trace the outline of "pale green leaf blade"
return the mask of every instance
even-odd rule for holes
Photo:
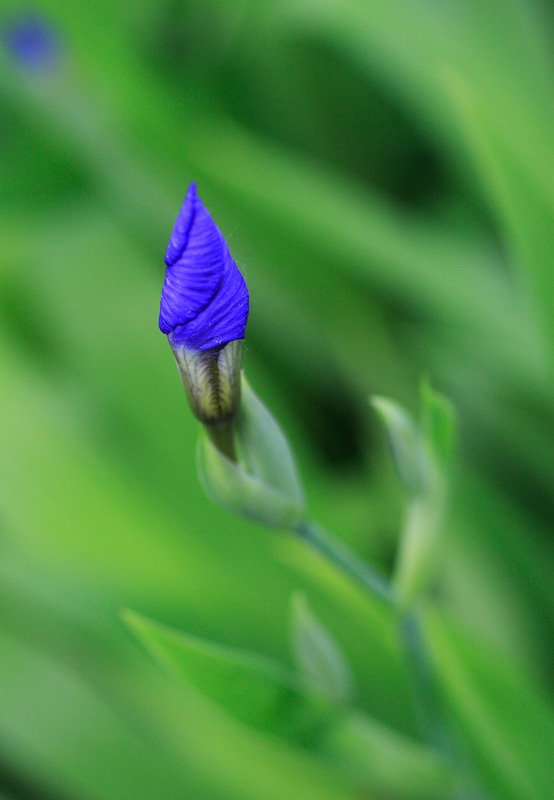
[[[494,797],[502,797],[508,800],[551,800],[553,787],[552,756],[554,749],[554,711],[529,679],[505,659],[487,649],[486,644],[471,641],[457,632],[441,618],[439,614],[429,608],[426,617],[426,629],[443,697],[452,725],[465,743],[485,785]]]
[[[334,713],[330,706],[303,692],[294,675],[282,665],[258,654],[218,644],[193,635],[180,632],[150,620],[133,611],[125,611],[124,620],[145,648],[167,669],[190,687],[195,688],[232,716],[258,729],[274,733],[302,742],[309,740]]]
[[[448,398],[435,390],[427,379],[422,379],[420,386],[421,410],[421,430],[430,451],[443,478],[447,476],[455,450],[457,435],[457,420],[455,408]]]
[[[330,758],[341,763],[343,769],[365,785],[389,798],[412,800],[445,800],[452,796],[456,781],[453,771],[428,747],[401,735],[392,729],[358,712],[347,715],[324,735],[320,747]]]

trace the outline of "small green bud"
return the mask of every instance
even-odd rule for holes
[[[337,641],[310,607],[304,594],[299,592],[293,595],[291,604],[292,612],[291,639],[294,659],[307,689],[323,694],[335,703],[346,704],[352,700],[355,688],[355,681],[346,657]]]
[[[420,389],[421,405],[420,424],[416,424],[403,408],[393,401],[381,397],[373,398],[372,402],[384,425],[396,470],[407,492],[404,520],[395,570],[394,583],[400,602],[405,605],[412,603],[430,587],[435,579],[440,559],[443,542],[443,530],[447,507],[449,474],[456,440],[456,413],[450,401],[434,390],[427,381],[422,381]]]
[[[234,448],[236,460],[229,458],[205,431],[201,431],[197,454],[199,477],[205,490],[212,500],[234,513],[245,516],[269,527],[290,529],[305,517],[305,506],[303,494],[293,457],[286,438],[272,415],[251,389],[246,380],[242,375],[242,399],[232,430]]]
[[[377,412],[384,426],[394,466],[401,482],[409,492],[416,493],[420,491],[423,482],[422,473],[422,455],[419,438],[419,432],[417,426],[408,413],[396,402],[385,397],[375,396],[371,398],[371,403]]]

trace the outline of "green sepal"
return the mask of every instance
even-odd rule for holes
[[[242,399],[235,428],[239,456],[247,471],[256,476],[265,483],[281,493],[299,508],[303,508],[305,502],[302,488],[291,449],[283,432],[273,416],[252,389],[243,372],[242,377]]]
[[[206,492],[212,500],[232,512],[249,518],[266,526],[287,529],[294,527],[305,515],[304,498],[291,450],[282,431],[268,410],[254,393],[243,375],[242,380],[242,399],[233,430],[237,460],[233,461],[221,452],[204,430],[201,431],[197,454],[199,478]]]

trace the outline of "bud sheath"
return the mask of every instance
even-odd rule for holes
[[[207,425],[211,425],[230,421],[235,417],[240,399],[240,374],[242,345],[241,340],[230,342],[223,347],[200,351],[190,349],[183,346],[173,346],[173,350],[184,387],[192,409],[200,421]]]
[[[190,404],[195,414],[208,428],[213,440],[229,456],[234,457],[231,424],[237,412],[240,398],[241,341],[244,337],[249,308],[249,295],[244,279],[231,256],[227,243],[196,193],[195,185],[191,184],[171,235],[165,259],[167,267],[160,308],[159,328],[168,336]]]

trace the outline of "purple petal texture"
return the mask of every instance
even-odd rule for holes
[[[169,335],[173,346],[184,345],[188,348],[201,351],[224,346],[229,342],[244,338],[249,308],[249,296],[245,281],[232,258],[224,238],[196,193],[196,185],[191,183],[170,238],[165,260],[167,266],[161,301],[159,325],[162,332]]]

